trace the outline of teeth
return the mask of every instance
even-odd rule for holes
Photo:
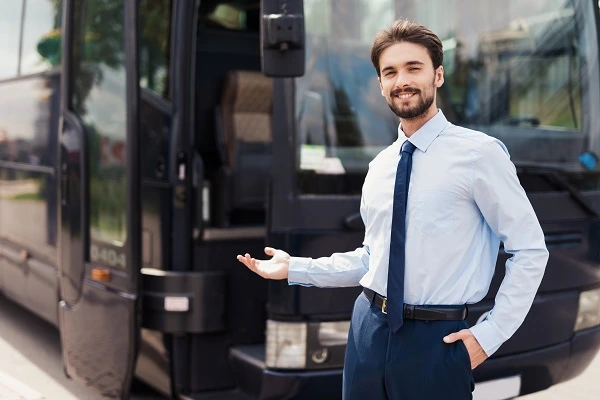
[[[411,97],[413,94],[414,93],[409,93],[407,94],[403,94],[399,96],[401,99],[402,97],[402,99]]]

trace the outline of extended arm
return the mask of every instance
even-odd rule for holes
[[[328,257],[323,257],[315,259],[302,257],[291,257],[283,251],[270,248],[265,249],[266,254],[272,256],[272,260],[258,260],[247,254],[245,256],[237,255],[238,260],[243,263],[250,269],[261,276],[268,279],[288,279],[290,284],[298,284],[307,286],[330,287],[358,286],[360,280],[368,270],[370,250],[366,239],[362,246],[353,251],[342,253],[335,253]],[[361,215],[366,227],[367,226],[366,213],[366,208],[361,200]]]
[[[288,280],[290,284],[299,284],[308,286],[329,287],[343,287],[358,286],[360,280],[368,270],[369,256],[370,256],[368,244],[364,244],[364,246],[353,251],[344,253],[335,253],[328,257],[323,257],[315,259],[310,258],[292,257],[290,264]]]

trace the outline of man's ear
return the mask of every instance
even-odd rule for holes
[[[381,79],[378,75],[378,81],[381,91],[382,96],[386,97],[385,96],[385,93],[383,89],[382,82],[381,84]]]
[[[443,85],[444,81],[444,69],[442,65],[441,65],[436,69],[435,76],[435,84],[437,88],[439,88]]]

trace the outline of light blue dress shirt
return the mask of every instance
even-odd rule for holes
[[[416,305],[448,305],[477,303],[487,294],[494,273],[500,242],[512,257],[506,261],[506,274],[495,299],[495,305],[485,320],[469,328],[488,356],[495,352],[520,326],[530,308],[544,273],[548,257],[543,232],[532,207],[518,180],[515,168],[503,143],[483,133],[456,126],[448,122],[439,110],[436,115],[410,137],[410,141],[416,146],[409,189],[406,222],[405,303]],[[398,140],[377,155],[371,163],[363,186],[360,212],[366,228],[363,246],[353,251],[316,259],[291,257],[288,283],[326,287],[364,286],[386,297],[395,174],[402,143],[407,139],[400,127]]]

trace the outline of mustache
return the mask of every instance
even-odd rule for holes
[[[390,96],[392,97],[397,96],[401,94],[409,93],[413,93],[417,94],[420,93],[420,90],[415,88],[412,88],[408,87],[410,88],[399,89],[395,89],[390,92]]]

